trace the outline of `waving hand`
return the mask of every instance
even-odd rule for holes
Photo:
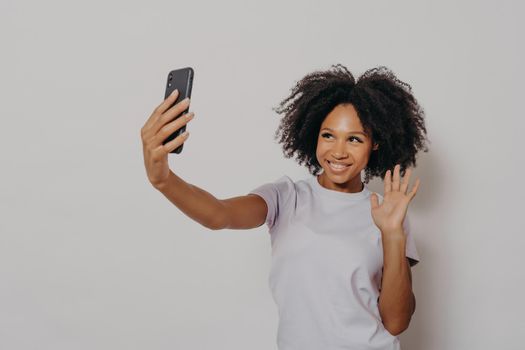
[[[402,224],[405,217],[410,202],[416,194],[420,183],[418,178],[411,191],[407,193],[411,172],[410,167],[406,172],[402,182],[400,178],[400,166],[398,163],[394,168],[394,175],[392,180],[391,171],[387,170],[384,180],[384,194],[382,203],[379,206],[378,197],[374,192],[370,197],[371,203],[371,211],[373,219],[377,227],[381,230],[382,234],[388,234],[388,232],[398,232],[402,228]]]

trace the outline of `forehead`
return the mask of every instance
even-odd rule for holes
[[[353,105],[349,104],[339,104],[326,116],[321,125],[321,128],[330,128],[336,132],[340,132],[345,133],[352,131],[359,131],[364,132],[363,126],[360,120],[357,112]]]

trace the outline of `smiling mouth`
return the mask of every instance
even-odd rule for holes
[[[338,165],[334,164],[327,160],[328,165],[331,170],[335,172],[341,172],[345,170],[351,166],[350,164],[348,165]]]

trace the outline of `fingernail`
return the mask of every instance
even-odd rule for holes
[[[176,89],[170,94],[173,95],[178,92],[178,89]]]

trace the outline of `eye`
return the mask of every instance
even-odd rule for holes
[[[350,135],[349,140],[354,139],[358,141],[359,143],[363,143],[361,142],[363,141],[358,138],[354,136],[351,136]],[[333,136],[329,133],[324,133],[320,136],[324,137],[331,136],[329,137]]]

